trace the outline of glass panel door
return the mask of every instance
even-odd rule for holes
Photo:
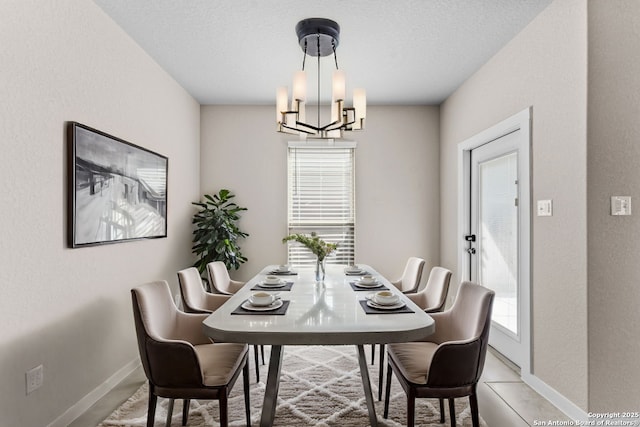
[[[478,236],[478,278],[480,283],[496,292],[492,320],[515,335],[519,334],[518,309],[518,246],[517,173],[517,154],[515,152],[478,163],[478,205],[478,219],[479,223]]]

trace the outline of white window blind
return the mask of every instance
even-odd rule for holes
[[[338,244],[338,249],[325,260],[327,264],[354,264],[355,256],[355,207],[354,148],[332,147],[324,146],[320,147],[288,147],[288,234],[297,233],[309,234],[314,231],[325,241]],[[288,263],[297,267],[310,266],[315,264],[315,256],[303,246],[291,241],[288,245]]]

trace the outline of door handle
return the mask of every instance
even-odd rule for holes
[[[469,254],[474,255],[476,253],[476,249],[474,248],[469,248],[466,250]]]

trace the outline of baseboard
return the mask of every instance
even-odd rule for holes
[[[137,358],[128,363],[109,378],[72,406],[55,420],[46,427],[66,427],[77,418],[83,414],[117,385],[123,380],[137,369],[141,361]]]
[[[531,374],[524,374],[521,377],[524,382],[564,413],[572,420],[577,421],[589,421],[588,415],[585,411],[576,405],[571,401],[537,377]]]

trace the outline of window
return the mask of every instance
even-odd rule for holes
[[[343,143],[327,146],[315,146],[308,143],[290,143],[288,150],[288,234],[297,233],[309,234],[314,231],[324,240],[331,243],[338,243],[338,249],[325,260],[329,264],[355,264],[355,216],[354,143]],[[291,242],[288,246],[288,263],[298,267],[315,265],[315,256],[304,246]]]

